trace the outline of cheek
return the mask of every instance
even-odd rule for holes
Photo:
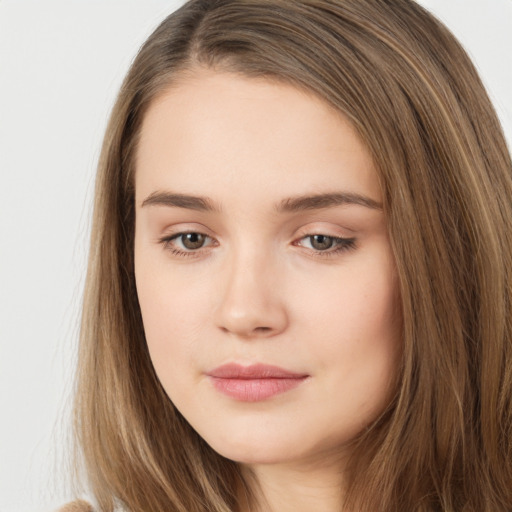
[[[333,275],[328,275],[321,281],[306,283],[302,290],[296,289],[291,292],[294,296],[301,297],[295,317],[304,319],[313,333],[326,333],[326,337],[334,341],[334,348],[340,346],[335,340],[345,341],[356,348],[365,345],[379,344],[385,340],[398,338],[397,325],[398,301],[397,284],[392,261],[388,258],[381,257],[378,265],[362,258],[360,264],[348,267]]]
[[[343,389],[344,399],[351,397],[355,410],[361,407],[367,412],[363,415],[369,420],[387,404],[397,378],[402,345],[399,317],[399,302],[394,267],[390,258],[380,258],[380,265],[372,265],[363,259],[361,267],[351,267],[350,271],[340,273],[321,288],[311,288],[317,292],[304,295],[295,316],[302,320],[298,327],[304,339],[311,340],[302,357],[314,362],[319,371],[327,376],[324,385],[325,393],[331,394]]]
[[[147,336],[155,334],[149,337],[159,337],[158,334],[164,332],[168,335],[179,330],[185,333],[193,333],[201,324],[202,312],[204,308],[204,295],[192,289],[177,287],[175,283],[169,283],[168,287],[165,280],[161,279],[157,282],[138,278],[137,283],[137,291]]]
[[[141,258],[136,266],[136,277],[137,291],[148,349],[156,371],[164,386],[169,385],[173,376],[190,366],[186,362],[197,350],[198,340],[204,338],[203,332],[209,308],[207,300],[209,294],[205,293],[205,289],[192,286],[177,274],[161,268],[158,272]]]

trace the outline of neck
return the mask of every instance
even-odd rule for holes
[[[337,465],[329,467],[306,464],[271,464],[249,465],[243,466],[242,472],[252,492],[255,503],[242,505],[241,512],[309,512],[313,510],[317,512],[340,512],[342,508],[344,480],[339,461]]]

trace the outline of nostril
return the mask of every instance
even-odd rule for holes
[[[254,330],[258,332],[267,332],[271,330],[271,328],[269,327],[256,327]]]

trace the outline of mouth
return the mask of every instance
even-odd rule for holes
[[[273,365],[257,364],[246,366],[230,363],[211,370],[207,374],[215,388],[220,392],[229,397],[239,401],[254,402],[265,400],[279,394],[284,393],[295,388],[309,378],[308,374],[293,372]]]

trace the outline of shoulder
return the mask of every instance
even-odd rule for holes
[[[87,502],[82,500],[78,500],[67,504],[60,508],[54,512],[95,512],[91,505]]]

